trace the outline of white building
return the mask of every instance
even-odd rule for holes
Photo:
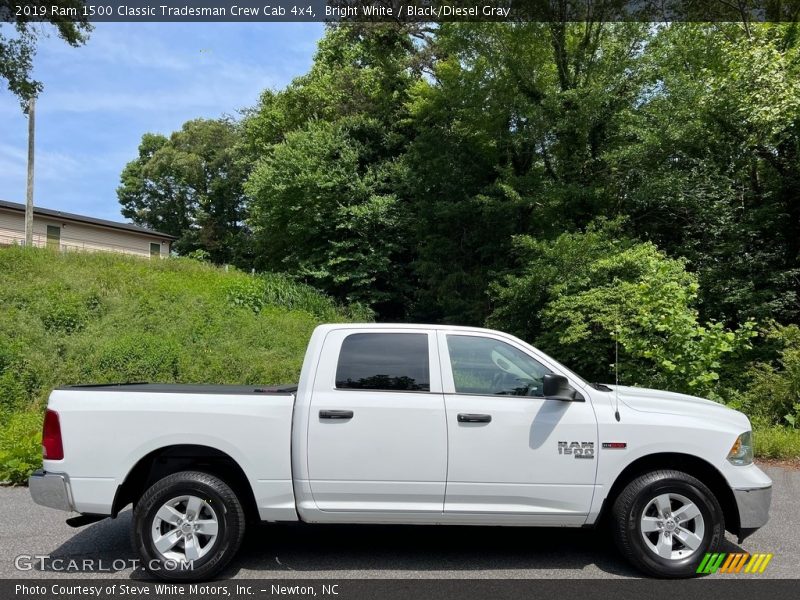
[[[33,224],[33,246],[50,247],[65,250],[107,251],[147,257],[163,257],[169,255],[171,243],[177,238],[173,236],[130,224],[111,221],[53,210],[35,206]],[[0,200],[0,246],[5,246],[25,243],[25,204],[16,203]]]

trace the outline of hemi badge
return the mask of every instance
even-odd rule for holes
[[[602,449],[626,449],[628,443],[624,442],[602,442]]]

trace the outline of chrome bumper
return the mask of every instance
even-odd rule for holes
[[[35,503],[44,506],[69,512],[75,511],[68,478],[67,474],[53,473],[49,473],[42,470],[38,470],[30,476],[28,483],[31,496]]]
[[[740,520],[740,530],[750,533],[766,524],[768,520],[772,493],[772,486],[767,487],[748,489],[733,489],[734,495],[738,508]]]

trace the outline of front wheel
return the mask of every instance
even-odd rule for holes
[[[638,568],[651,575],[667,578],[681,578],[695,575],[697,567],[707,552],[718,552],[724,536],[724,519],[721,507],[711,490],[696,478],[683,472],[670,470],[662,470],[645,474],[631,481],[614,502],[613,511],[616,542],[624,556]]]
[[[213,577],[227,565],[239,549],[245,530],[245,516],[237,496],[225,482],[207,473],[195,471],[185,471],[170,475],[158,481],[147,490],[136,505],[133,517],[132,540],[146,570],[155,577],[172,580],[201,580]]]

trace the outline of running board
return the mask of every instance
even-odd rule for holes
[[[74,517],[70,518],[65,521],[71,527],[76,528],[91,524],[102,520],[108,518],[108,515],[88,514],[84,514]]]

